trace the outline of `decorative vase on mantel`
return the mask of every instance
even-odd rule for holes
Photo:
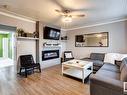
[[[38,32],[34,32],[33,34],[34,38],[39,38],[39,33]]]
[[[17,30],[18,37],[22,37],[24,34],[24,30],[20,28],[18,29]]]

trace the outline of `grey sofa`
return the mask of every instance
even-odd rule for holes
[[[124,58],[122,61],[122,62],[115,63],[118,65],[116,65],[108,63],[106,63],[98,70],[96,74],[94,74],[90,75],[90,95],[124,95],[123,90],[123,82],[127,82],[127,58]]]
[[[105,55],[104,53],[91,53],[89,58],[83,58],[82,60],[86,61],[90,61],[93,62],[93,71],[96,72],[97,71],[103,66],[104,62],[103,63]]]

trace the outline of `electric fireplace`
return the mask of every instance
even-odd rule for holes
[[[44,50],[46,51],[42,51],[42,61],[49,60],[57,58],[59,58],[59,50]]]

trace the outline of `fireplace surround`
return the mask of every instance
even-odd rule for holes
[[[59,50],[45,50],[43,51],[42,52],[42,61],[50,60],[53,59],[59,58]]]

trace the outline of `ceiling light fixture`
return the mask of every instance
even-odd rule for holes
[[[72,17],[70,16],[63,16],[62,21],[67,23],[72,22]]]
[[[97,37],[100,38],[102,37],[102,34],[97,34]]]

